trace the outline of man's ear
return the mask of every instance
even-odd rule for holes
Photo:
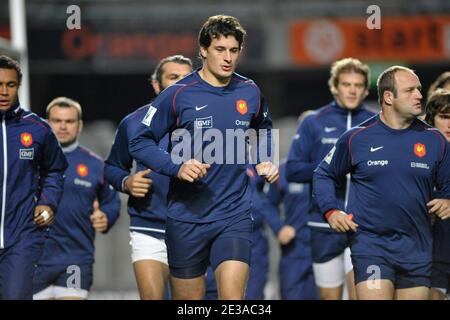
[[[330,90],[333,96],[337,96],[338,95],[338,91],[336,87],[333,85],[332,85]]]
[[[368,96],[369,92],[370,91],[366,88],[364,92],[364,99]]]
[[[383,95],[383,99],[385,103],[385,104],[390,105],[394,104],[393,103],[394,96],[393,92],[389,91],[385,90],[387,91],[384,91]]]
[[[200,57],[201,55],[202,59],[206,59],[207,53],[207,49],[203,47],[200,46]]]
[[[157,96],[161,91],[161,87],[160,84],[157,80],[153,80],[152,79],[151,84]]]
[[[79,135],[82,131],[83,127],[83,120],[79,120],[79,126],[78,133]]]

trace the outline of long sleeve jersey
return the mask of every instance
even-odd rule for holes
[[[248,161],[246,154],[247,148],[245,133],[250,128],[260,133],[270,152],[272,123],[268,113],[268,107],[258,88],[253,81],[234,73],[228,86],[215,88],[203,80],[196,71],[164,90],[153,102],[140,122],[140,128],[130,144],[130,150],[133,157],[148,167],[172,178],[170,183],[168,199],[168,216],[177,220],[191,222],[209,222],[223,219],[250,210],[251,193],[248,187],[246,168]],[[194,158],[202,162],[212,163],[205,177],[194,183],[186,182],[176,178],[183,161]],[[169,152],[162,151],[157,144],[168,132],[170,135]],[[259,156],[258,160],[266,160]]]
[[[13,245],[24,233],[37,227],[33,222],[34,209],[38,205],[48,205],[56,212],[63,190],[64,174],[67,164],[65,157],[56,138],[48,124],[42,119],[33,113],[24,111],[18,104],[0,113],[1,118],[0,143],[0,170],[1,192],[0,202],[1,208],[0,231],[0,249],[6,248]]]
[[[352,255],[380,255],[400,261],[426,261],[431,259],[431,247],[432,243],[428,209],[426,205],[433,197],[450,198],[450,154],[447,142],[439,131],[416,119],[408,128],[399,130],[392,129],[381,121],[380,116],[378,115],[345,133],[321,163],[314,174],[313,191],[322,214],[331,209],[344,209],[336,194],[336,187],[350,172],[352,190],[350,194],[346,212],[354,214],[354,221],[359,225],[358,230],[353,236],[358,240],[352,242]]]
[[[277,217],[274,217],[271,213],[270,208],[266,206],[267,202],[265,201],[266,195],[263,190],[266,183],[264,178],[258,175],[256,169],[251,164],[247,168],[247,174],[249,178],[249,185],[252,189],[253,194],[252,199],[252,208],[251,213],[254,221],[253,224],[254,231],[262,230],[265,223],[269,224],[271,226],[277,222]]]
[[[100,157],[76,143],[63,150],[69,164],[66,173],[66,178],[64,182],[64,192],[54,221],[49,230],[49,234],[44,246],[44,251],[38,263],[44,265],[94,263],[94,246],[95,232],[90,217],[93,212],[93,201],[98,198],[101,211],[107,215],[108,221],[108,229],[113,226],[119,216],[120,210],[120,201],[117,193],[109,184],[104,181],[104,162]]]
[[[152,171],[147,177],[153,180],[150,190],[144,198],[137,198],[130,195],[128,202],[128,212],[130,216],[130,230],[147,234],[160,239],[164,238],[165,232],[165,225],[167,214],[167,196],[169,185],[169,177]],[[133,158],[129,150],[129,144],[137,129],[140,128],[140,122],[147,113],[149,106],[143,106],[124,118],[119,125],[116,134],[110,153],[105,162],[105,176],[109,183],[117,190],[124,193],[124,181],[130,175],[133,164]],[[159,147],[163,150],[167,150],[168,144],[168,134],[159,142]],[[136,164],[136,172],[148,169],[139,160]]]
[[[333,102],[320,108],[310,115],[306,117],[299,127],[290,147],[286,164],[286,178],[288,182],[307,183],[312,183],[313,172],[319,163],[332,148],[340,136],[347,130],[361,123],[375,114],[364,106],[362,106],[352,111],[340,107],[336,102]],[[323,220],[314,199],[312,198],[310,210],[310,226],[330,228]],[[349,194],[349,181],[344,181],[336,190],[337,197],[343,206]]]

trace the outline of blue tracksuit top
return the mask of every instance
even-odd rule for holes
[[[247,174],[249,178],[249,185],[252,190],[252,196],[251,200],[252,206],[251,213],[253,220],[253,234],[262,232],[265,222],[271,226],[277,222],[277,217],[274,218],[266,204],[264,200],[266,195],[262,192],[265,185],[265,179],[257,174],[256,169],[251,164],[247,168]]]
[[[379,255],[402,262],[430,261],[432,241],[429,215],[426,203],[435,198],[450,198],[450,151],[447,141],[438,130],[417,119],[406,129],[396,130],[389,127],[380,120],[380,116],[376,115],[359,126],[348,131],[338,141],[335,148],[325,157],[314,174],[313,189],[315,197],[322,213],[334,208],[343,210],[342,205],[335,194],[335,185],[341,183],[347,173],[351,173],[351,183],[352,187],[346,212],[354,214],[354,220],[359,226],[358,231],[354,234],[351,247],[353,255]]]
[[[24,111],[17,103],[9,109],[0,113],[1,122],[0,139],[0,173],[1,189],[0,202],[1,208],[0,231],[0,250],[14,245],[22,233],[27,232],[37,227],[33,222],[34,210],[37,205],[48,205],[56,212],[63,190],[64,174],[67,164],[65,157],[56,138],[48,124],[42,119],[33,113]]]
[[[288,155],[286,166],[286,178],[288,182],[307,183],[311,183],[314,170],[320,162],[331,149],[342,134],[347,130],[357,125],[371,117],[375,114],[363,105],[355,110],[350,111],[341,107],[335,101],[320,108],[310,115],[300,124],[294,137]],[[324,223],[314,199],[312,199],[310,206],[309,226],[329,228],[328,224]],[[336,189],[337,197],[343,206],[348,193],[349,181],[345,182]]]
[[[165,232],[165,225],[167,214],[167,194],[169,186],[169,177],[157,173],[153,171],[147,177],[152,179],[153,183],[149,192],[144,198],[137,198],[130,195],[128,202],[128,212],[130,216],[130,230],[147,234],[160,239],[164,238]],[[129,144],[137,129],[140,128],[140,122],[147,112],[149,107],[148,105],[138,109],[124,118],[120,123],[117,129],[115,138],[110,153],[105,162],[105,176],[108,181],[118,191],[125,192],[124,185],[125,178],[130,175],[133,162],[133,158],[129,150]],[[163,150],[167,150],[168,144],[168,135],[161,140],[159,145]],[[137,162],[136,167],[136,172],[147,169],[141,162]]]
[[[251,193],[248,187],[248,178],[246,172],[247,158],[237,164],[226,164],[213,162],[205,177],[193,184],[175,178],[182,164],[172,161],[172,155],[159,149],[158,143],[168,132],[174,140],[169,143],[169,151],[175,150],[177,155],[181,154],[183,159],[195,158],[203,162],[205,154],[223,154],[223,161],[237,163],[237,149],[241,147],[246,148],[245,137],[234,139],[234,143],[226,143],[227,133],[238,131],[243,132],[251,127],[261,133],[266,129],[266,142],[270,153],[272,122],[268,113],[268,107],[258,88],[253,81],[234,73],[230,82],[226,87],[215,87],[202,80],[197,70],[163,91],[152,103],[145,116],[141,119],[137,133],[131,141],[130,148],[132,156],[158,172],[172,177],[169,188],[168,203],[168,216],[177,220],[189,222],[209,222],[223,219],[250,210]],[[180,138],[180,129],[184,129],[191,134],[191,140]],[[186,144],[192,146],[192,153],[177,152]],[[203,140],[194,144],[194,140],[204,134]],[[197,152],[199,144],[204,153]]]
[[[271,212],[271,216],[275,217],[277,223],[273,225],[272,229],[277,236],[283,225],[292,225],[296,230],[297,234],[297,238],[301,236],[308,236],[308,242],[309,240],[309,229],[307,233],[304,232],[309,216],[309,210],[311,194],[311,185],[307,183],[287,182],[285,174],[285,163],[282,163],[279,168],[280,178],[274,183],[269,186],[266,196],[266,203]],[[285,219],[281,221],[279,206],[282,201],[284,205]]]
[[[117,192],[108,184],[104,180],[104,164],[102,158],[76,143],[63,149],[69,165],[66,171],[66,178],[64,182],[64,192],[54,221],[49,230],[49,234],[44,246],[44,251],[38,263],[42,265],[94,263],[94,246],[95,230],[90,219],[93,212],[93,202],[97,198],[101,209],[108,217],[108,230],[116,222],[120,212],[120,201]]]

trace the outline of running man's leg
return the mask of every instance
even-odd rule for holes
[[[316,283],[319,293],[320,299],[325,300],[342,300],[343,285],[346,278],[345,273],[344,253],[346,248],[348,247],[348,239],[346,234],[340,234],[328,229],[318,228],[311,227],[311,244],[313,260],[313,267]]]
[[[232,299],[245,299],[245,293],[246,285],[248,278],[251,255],[251,235],[253,222],[249,213],[242,213],[220,222],[220,230],[218,235],[214,240],[211,247],[211,256],[210,254],[211,265],[215,271],[216,280],[218,289],[219,299],[225,300]]]
[[[167,287],[169,275],[169,269],[167,259],[167,248],[164,239],[159,239],[143,233],[132,231],[130,234],[131,239],[130,244],[132,248],[132,259],[133,267],[139,291],[140,297],[143,300],[163,300],[165,289],[169,289]]]
[[[215,236],[214,227],[215,223],[205,223],[199,224],[180,221],[168,218],[166,222],[166,241],[170,274],[171,293],[174,300],[200,300],[204,299],[205,291],[205,273],[209,264],[210,246],[210,238]]]

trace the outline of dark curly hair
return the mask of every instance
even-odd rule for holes
[[[19,85],[21,84],[22,76],[21,67],[20,69],[19,63],[15,60],[5,55],[0,55],[0,69],[12,69],[16,71],[17,73],[18,81]]]
[[[221,36],[229,37],[230,35],[235,37],[239,44],[239,49],[241,49],[245,38],[246,32],[239,22],[238,19],[232,16],[222,15],[216,15],[208,18],[208,19],[203,25],[199,33],[198,38],[198,42],[200,46],[204,48],[208,48],[214,38],[218,38]]]

